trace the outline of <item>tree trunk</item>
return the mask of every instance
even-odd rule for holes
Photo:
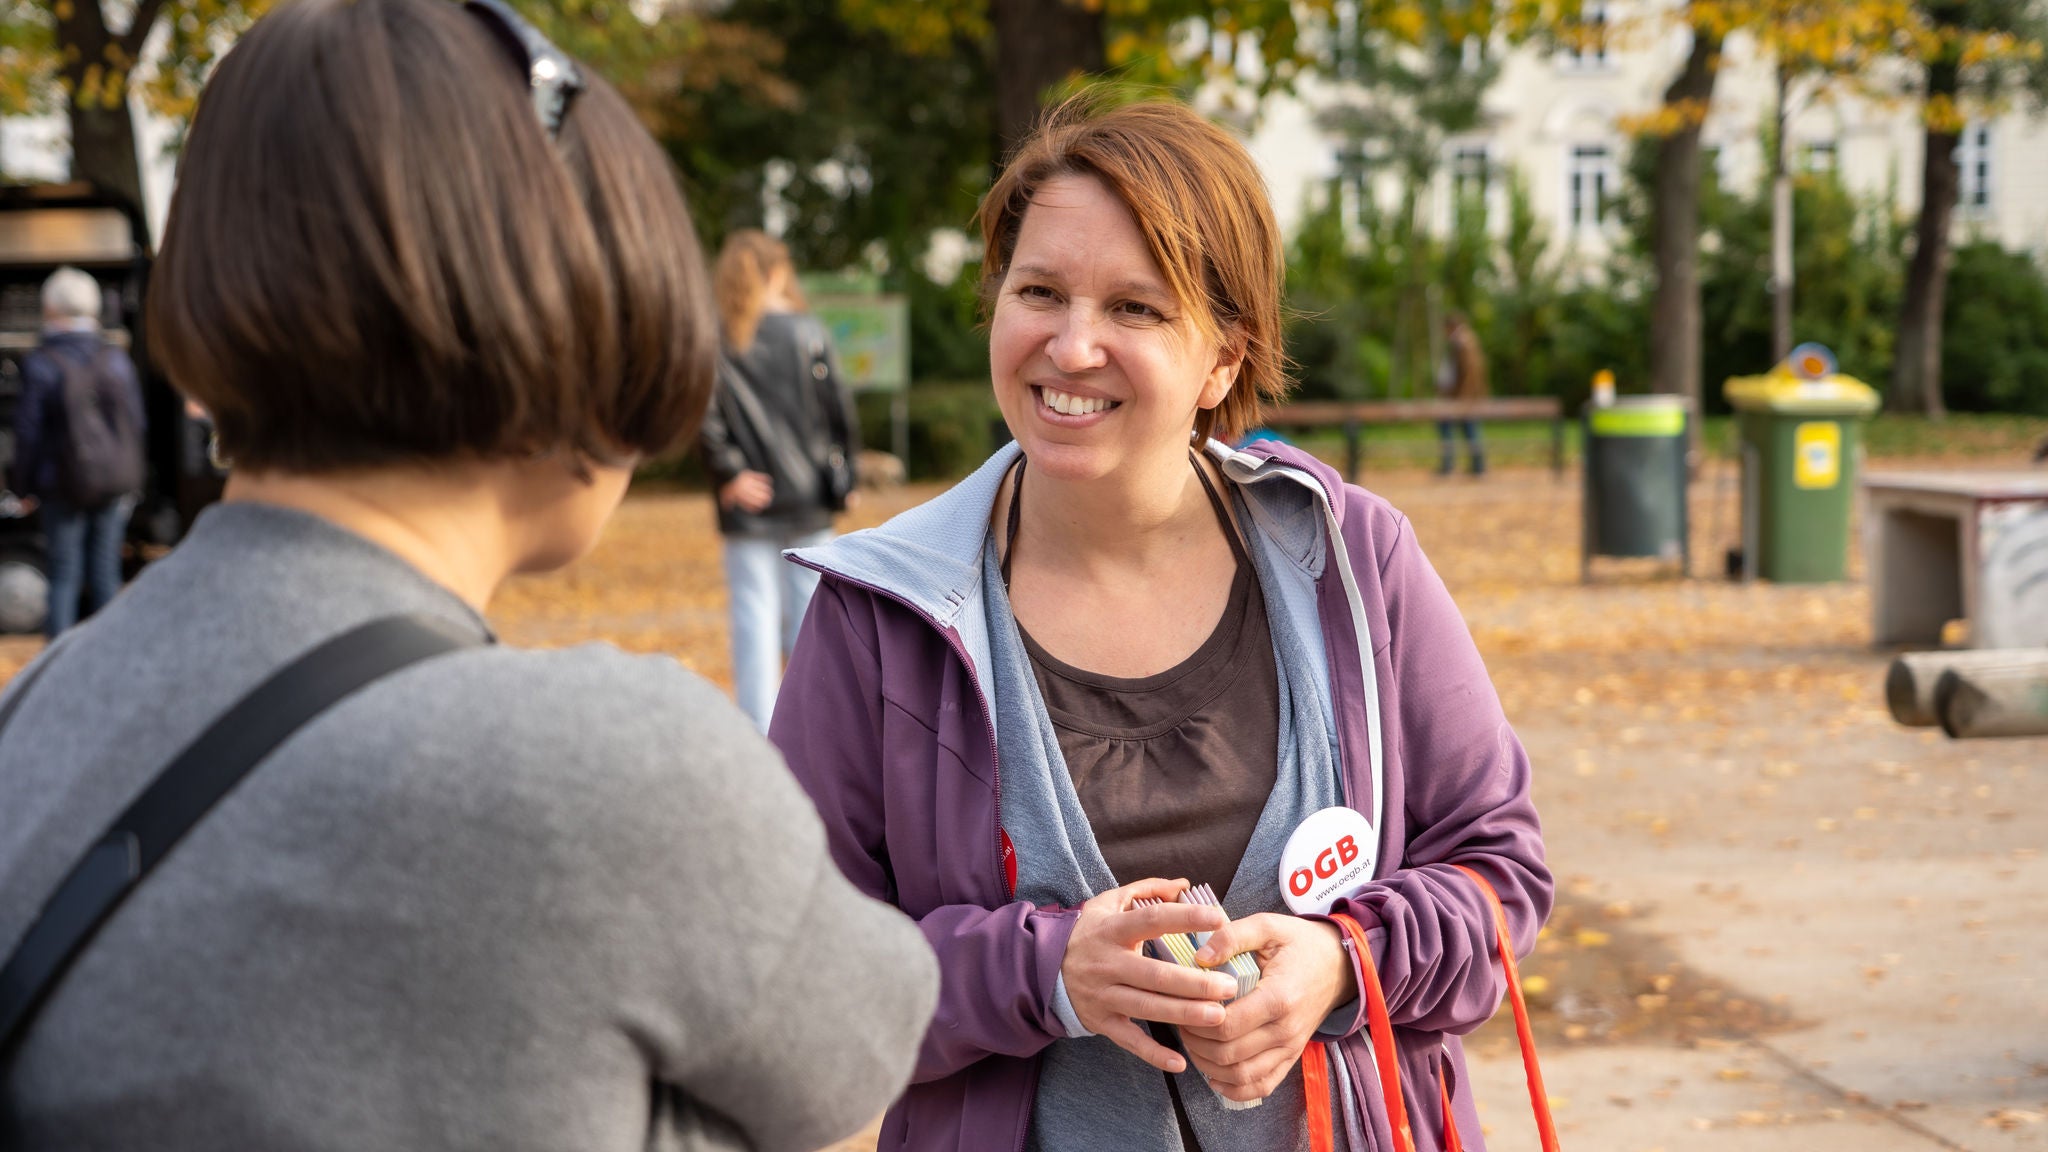
[[[103,191],[123,196],[138,209],[145,207],[141,189],[135,129],[132,117],[125,103],[117,109],[81,108],[74,102],[70,108],[73,179],[89,181]]]
[[[1904,289],[1888,406],[1895,411],[1922,411],[1936,419],[1946,415],[1942,391],[1941,368],[1944,305],[1950,260],[1949,233],[1959,194],[1959,171],[1955,156],[1960,135],[1948,124],[1928,123],[1925,133],[1921,212],[1916,226],[1916,244]],[[1945,60],[1928,65],[1928,96],[1954,98],[1959,88],[1960,72],[1955,61]]]
[[[1789,161],[1789,99],[1790,74],[1781,61],[1777,75],[1777,104],[1773,164],[1771,235],[1772,353],[1774,362],[1783,362],[1790,354],[1793,344],[1793,310],[1796,273],[1794,260],[1793,215],[1794,200]]]
[[[63,62],[61,75],[68,93],[67,107],[71,134],[71,178],[95,184],[100,190],[125,197],[139,210],[144,207],[134,124],[127,100],[130,68],[162,6],[162,0],[144,0],[137,4],[130,28],[117,35],[108,28],[98,0],[72,0],[52,7],[58,18],[57,39]]]
[[[1700,158],[1701,125],[1715,85],[1721,48],[1720,38],[1695,27],[1693,47],[1684,68],[1665,91],[1663,104],[1680,112],[1683,126],[1658,140],[1653,196],[1653,257],[1657,275],[1652,304],[1650,362],[1651,390],[1688,397],[1697,413],[1701,394],[1702,326],[1698,258],[1698,222],[1701,179]]]
[[[1078,73],[1100,72],[1106,68],[1102,13],[1085,8],[1078,0],[992,0],[991,11],[995,42],[996,122],[999,163],[1028,136],[1038,119],[1043,100],[1050,91]]]

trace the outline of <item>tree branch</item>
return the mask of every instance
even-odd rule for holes
[[[130,62],[137,61],[150,32],[160,15],[166,0],[138,0],[131,25],[119,40],[119,47]],[[98,0],[85,0],[97,6]]]

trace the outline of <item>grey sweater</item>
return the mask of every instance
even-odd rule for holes
[[[856,894],[831,863],[815,813],[771,749],[713,688],[672,661],[591,645],[552,652],[489,647],[431,659],[373,685],[303,728],[196,827],[104,927],[34,1023],[0,1087],[0,1147],[32,1149],[813,1149],[849,1133],[878,1113],[905,1084],[936,998],[936,964],[915,927],[898,912]],[[58,642],[0,743],[0,949],[10,951],[64,870],[172,755],[256,683],[313,644],[376,616],[418,612],[487,629],[465,603],[387,551],[319,519],[275,508],[231,504],[206,513],[186,542],[94,619]]]

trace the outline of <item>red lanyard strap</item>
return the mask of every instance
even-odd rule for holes
[[[1359,964],[1360,994],[1365,998],[1371,1045],[1388,1117],[1396,1143],[1396,1152],[1416,1152],[1403,1096],[1396,1049],[1390,1016],[1364,930],[1352,916],[1334,913],[1329,919],[1351,938]],[[1328,1102],[1326,1056],[1320,1044],[1312,1044],[1304,1054],[1304,1078],[1309,1100]],[[1320,1125],[1310,1122],[1311,1152],[1332,1152],[1335,1144],[1327,1116]],[[1312,1104],[1309,1113],[1326,1112],[1328,1106]],[[1317,1083],[1325,1086],[1320,1096],[1315,1093]],[[1323,1142],[1317,1143],[1318,1127]]]
[[[1365,998],[1372,1049],[1397,1152],[1416,1152],[1404,1099],[1393,1027],[1364,930],[1353,917],[1336,913],[1329,918],[1351,939],[1359,964],[1360,994]],[[1543,1081],[1506,915],[1494,887],[1478,872],[1464,865],[1454,865],[1478,884],[1492,911],[1497,943],[1517,1030],[1530,1097],[1543,1152],[1561,1152]],[[1335,1152],[1334,1136],[1329,1109],[1328,1059],[1322,1043],[1311,1043],[1302,1055],[1311,1152]],[[1447,1080],[1440,1078],[1439,1087],[1446,1152],[1461,1152],[1462,1142],[1457,1132]]]
[[[1529,1094],[1543,1152],[1561,1152],[1541,1071],[1524,995],[1521,987],[1512,939],[1503,907],[1495,889],[1479,872],[1465,865],[1453,865],[1478,883],[1492,910],[1508,996],[1513,1010]]]

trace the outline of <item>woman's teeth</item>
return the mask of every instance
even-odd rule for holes
[[[1117,402],[1101,398],[1083,397],[1065,393],[1042,385],[1039,389],[1042,401],[1047,407],[1062,414],[1073,416],[1085,415],[1116,407]]]

